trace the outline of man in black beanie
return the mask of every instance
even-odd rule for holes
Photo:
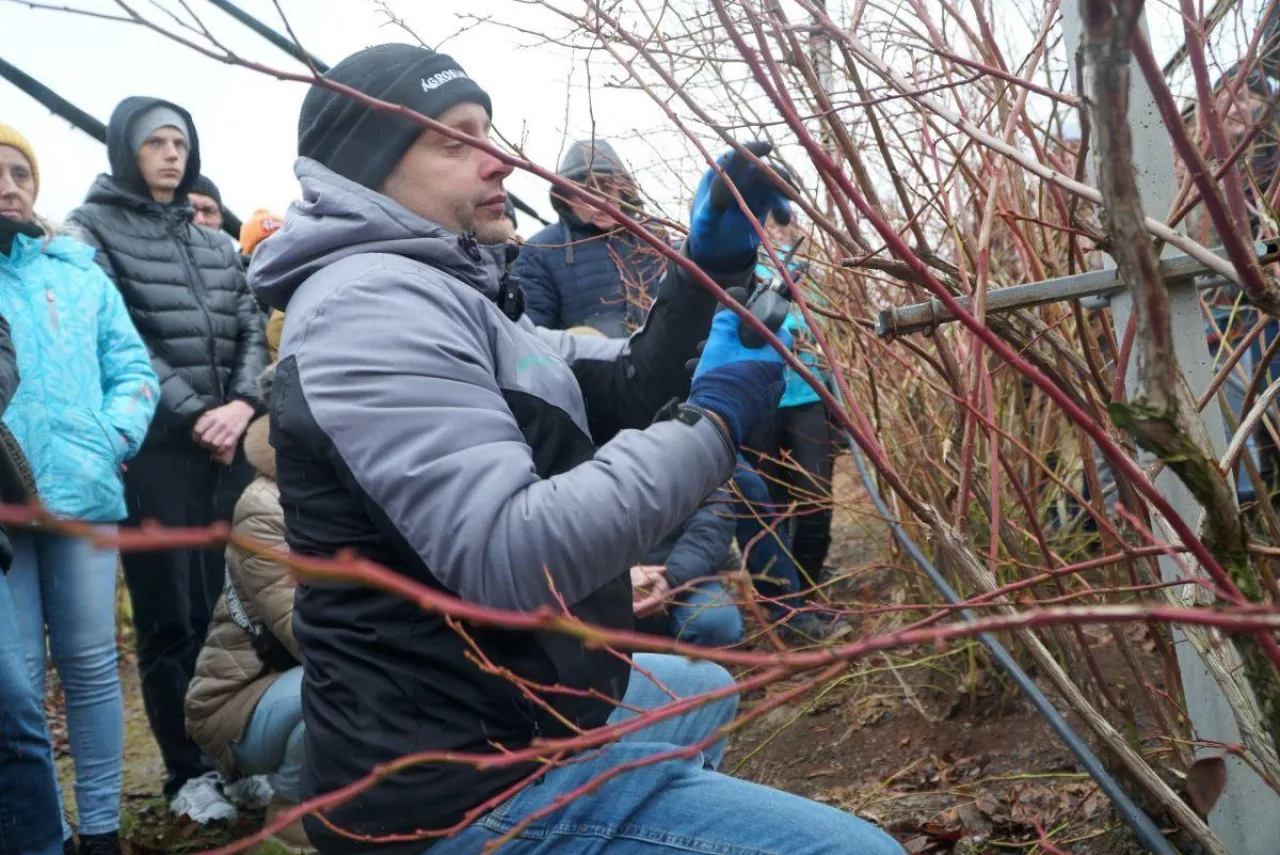
[[[478,606],[527,612],[564,609],[586,624],[628,629],[635,625],[629,569],[733,473],[737,443],[772,416],[783,389],[781,356],[739,343],[737,315],[715,312],[715,299],[675,265],[662,282],[645,326],[627,341],[537,329],[524,314],[518,285],[509,278],[504,181],[512,169],[477,144],[489,137],[491,100],[451,58],[422,48],[385,44],[359,53],[331,69],[303,101],[296,172],[303,188],[281,231],[255,251],[249,278],[260,297],[286,315],[270,407],[280,498],[291,552],[329,558],[351,553]],[[475,854],[526,816],[620,765],[637,767],[545,816],[500,851],[618,852],[696,851],[901,853],[888,837],[840,811],[711,772],[724,751],[716,735],[737,711],[731,678],[720,666],[640,653],[630,662],[571,636],[449,620],[396,595],[357,585],[315,581],[298,585],[292,626],[304,662],[305,798],[351,786],[409,753],[427,755],[305,822],[311,841],[323,853]],[[710,171],[699,188],[686,253],[725,286],[746,286],[752,275],[759,238]],[[503,765],[473,761],[620,722],[642,709],[718,689],[723,697],[584,756]],[[789,204],[763,171],[733,153],[719,161],[758,218]],[[330,87],[336,84],[421,113],[451,132],[430,128]],[[697,744],[706,751],[656,764],[654,757]],[[688,397],[671,418],[654,422],[666,403]],[[708,341],[691,386],[685,366]]]
[[[193,210],[193,223],[215,231],[220,231],[223,223],[222,201],[219,189],[208,177],[202,174],[198,176],[188,193],[188,198]]]

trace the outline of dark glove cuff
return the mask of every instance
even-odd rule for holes
[[[696,424],[704,418],[714,425],[731,447],[736,451],[738,447],[724,418],[712,411],[697,405],[688,403],[683,403],[678,406],[673,414],[674,419],[691,426]]]

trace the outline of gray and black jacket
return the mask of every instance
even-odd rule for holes
[[[199,144],[190,115],[176,105],[155,98],[128,98],[114,111],[108,130],[108,150],[113,174],[98,175],[85,200],[67,219],[81,230],[81,237],[99,250],[98,262],[119,289],[136,328],[146,344],[160,382],[160,399],[148,442],[166,434],[181,442],[189,442],[190,429],[202,412],[238,399],[256,402],[256,379],[268,362],[261,316],[245,281],[234,246],[223,235],[194,224],[186,194],[199,172]],[[192,134],[187,168],[173,203],[165,204],[153,201],[125,139],[132,117],[157,104],[169,106],[185,117]]]
[[[624,629],[633,625],[628,569],[733,473],[734,449],[709,420],[650,422],[664,403],[687,392],[686,363],[709,328],[715,301],[679,272],[667,275],[645,327],[628,341],[587,338],[537,328],[504,300],[504,250],[458,236],[305,158],[296,166],[304,197],[290,209],[284,229],[257,250],[248,276],[259,297],[287,313],[270,407],[288,544],[295,553],[329,557],[347,548],[426,585],[487,606],[528,612],[563,601],[583,621]],[[351,585],[299,585],[294,621],[305,666],[306,796],[345,786],[406,753],[429,751],[492,753],[571,733],[559,717],[583,728],[602,726],[614,706],[601,698],[622,696],[630,673],[626,663],[562,635],[466,626],[466,634],[492,663],[537,684],[566,686],[578,692],[546,694],[555,716],[523,697],[511,680],[480,670],[464,639],[441,619],[398,597]],[[331,812],[329,820],[360,835],[385,836],[446,828],[529,772],[529,767],[482,772],[464,764],[421,764],[402,771]],[[370,850],[309,818],[307,832],[325,854]],[[387,852],[420,852],[420,842],[385,846]]]

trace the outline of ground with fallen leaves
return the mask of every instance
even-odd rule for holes
[[[1101,794],[1030,706],[998,677],[983,670],[975,646],[880,656],[853,665],[845,676],[810,694],[753,720],[732,738],[724,771],[811,798],[878,822],[900,840],[910,855],[935,855],[1007,852],[1124,855],[1141,852]],[[210,828],[171,822],[160,793],[163,768],[146,722],[126,627],[122,632],[122,664],[127,720],[124,829],[128,850],[137,855],[201,852],[259,829],[262,814],[246,814],[235,825]],[[901,574],[884,555],[885,532],[860,504],[846,468],[837,474],[837,495],[853,497],[837,514],[832,562],[847,576],[835,585],[838,598],[871,603],[902,600]],[[54,679],[48,706],[62,780],[69,783],[72,772],[59,693]],[[1104,671],[1117,666],[1100,634],[1097,648]],[[741,699],[746,712],[769,696],[760,692]],[[788,690],[788,683],[770,687],[769,694]]]

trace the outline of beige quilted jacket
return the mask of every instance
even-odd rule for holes
[[[187,730],[195,742],[214,759],[223,773],[234,779],[239,774],[229,745],[241,738],[257,702],[280,673],[266,674],[248,633],[240,629],[231,618],[224,595],[217,603],[205,642],[197,661],[194,677],[188,689],[185,706]],[[227,564],[249,619],[271,631],[296,658],[301,656],[291,628],[295,585],[286,568],[266,554],[256,554],[229,543],[226,552]],[[275,480],[274,452],[267,441],[267,418],[263,417],[251,424],[244,437],[246,457],[259,473],[237,502],[233,518],[233,531],[285,552],[283,513]]]

